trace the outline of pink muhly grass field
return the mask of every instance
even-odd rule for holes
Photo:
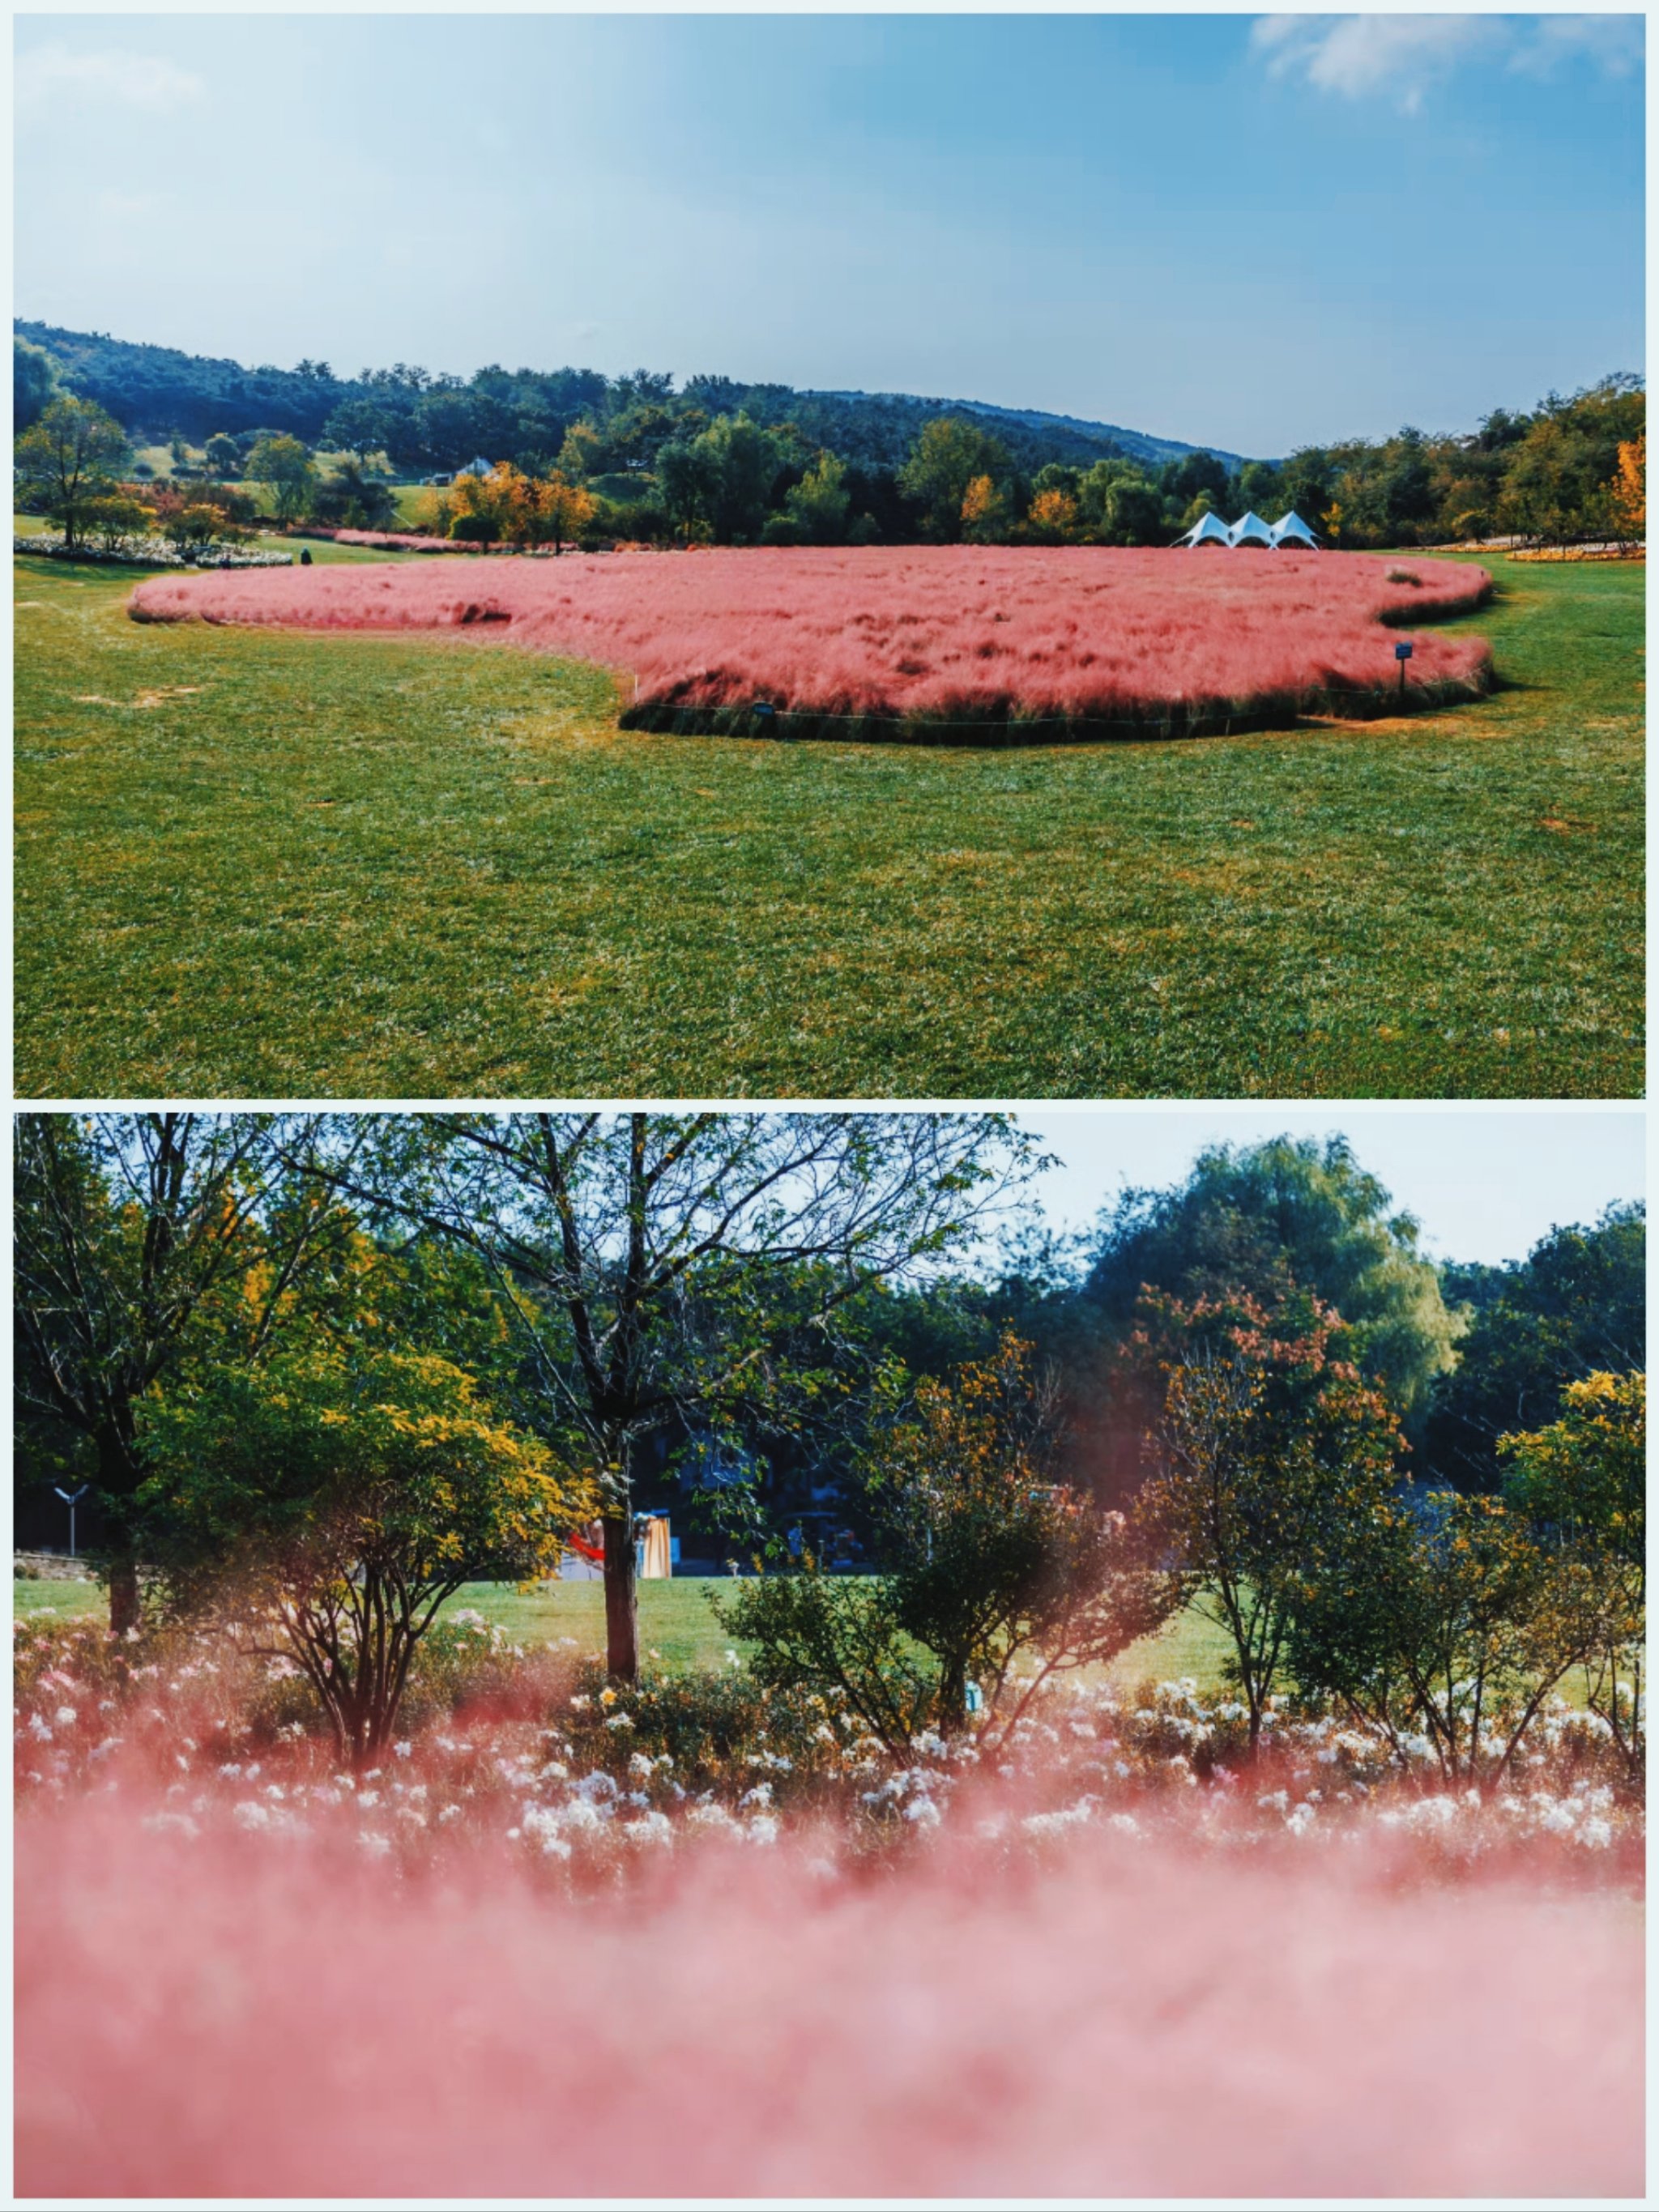
[[[471,542],[419,534],[343,527],[326,533],[333,542],[367,548],[437,553],[477,553],[484,549]]]
[[[631,553],[573,560],[469,559],[465,573],[439,565],[356,566],[153,578],[129,602],[134,619],[277,624],[317,629],[441,631],[465,627],[528,648],[611,666],[630,686],[623,726],[755,729],[757,700],[788,713],[790,734],[949,735],[950,725],[998,726],[1002,733],[1109,735],[1114,729],[1187,731],[1291,720],[1309,712],[1365,715],[1396,712],[1400,632],[1413,643],[1406,703],[1419,707],[1480,695],[1492,681],[1490,647],[1480,637],[1437,635],[1410,625],[1473,610],[1491,590],[1487,572],[1468,564],[1356,555],[939,547]]]
[[[584,1901],[482,1845],[424,1872],[310,1838],[158,1832],[125,1804],[87,1802],[19,1821],[16,1838],[15,2187],[25,2197],[600,2197],[886,2196],[1604,2197],[1643,2189],[1642,1952],[1634,1904],[1571,1890],[1547,1898],[1501,1878],[1438,1887],[1382,1879],[1361,1853],[1153,1851],[1117,1837],[1066,1840],[1043,1864],[1012,1868],[942,1846],[873,1880],[840,1875],[806,1836],[771,1845],[714,1844]]]

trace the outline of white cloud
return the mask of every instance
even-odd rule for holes
[[[1642,66],[1644,56],[1645,17],[1640,14],[1616,15],[1551,15],[1517,19],[1514,24],[1519,39],[1512,65],[1534,75],[1548,76],[1563,61],[1582,54],[1599,63],[1609,75],[1624,76]]]
[[[1549,75],[1563,62],[1583,55],[1598,62],[1611,74],[1625,74],[1642,64],[1644,20],[1639,15],[1501,16],[1442,15],[1275,15],[1259,17],[1252,27],[1251,42],[1273,76],[1301,75],[1315,88],[1354,99],[1381,94],[1395,99],[1407,113],[1418,112],[1429,88],[1462,62],[1476,58],[1539,75]]]
[[[155,113],[167,112],[206,95],[207,86],[200,77],[166,58],[109,49],[76,52],[60,44],[45,46],[18,55],[14,75],[19,110],[36,110],[62,100],[112,102]]]

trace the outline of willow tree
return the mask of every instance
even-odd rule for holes
[[[368,1165],[358,1121],[342,1121],[337,1143],[350,1157],[327,1171],[354,1198],[449,1236],[481,1255],[513,1322],[540,1401],[542,1427],[568,1456],[578,1444],[600,1496],[609,1671],[632,1680],[639,1664],[633,1507],[643,1446],[672,1425],[729,1425],[757,1411],[807,1403],[831,1386],[836,1316],[874,1284],[938,1261],[974,1239],[1029,1169],[1029,1146],[1005,1115],[966,1114],[546,1112],[380,1118]]]

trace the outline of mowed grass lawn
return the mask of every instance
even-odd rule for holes
[[[1506,689],[1485,702],[1429,717],[1189,742],[1006,750],[791,744],[619,732],[607,673],[466,641],[289,635],[129,623],[133,574],[16,561],[16,1072],[23,1095],[1154,1097],[1636,1096],[1642,1090],[1642,566],[1513,565],[1492,556],[1501,595],[1468,625],[1491,636]]]
[[[601,1657],[605,1648],[602,1584],[598,1580],[544,1583],[525,1590],[511,1583],[481,1583],[465,1585],[447,1609],[471,1608],[526,1647],[573,1637],[585,1653]],[[729,1577],[690,1577],[639,1583],[641,1645],[647,1662],[672,1672],[722,1666],[727,1650],[745,1650],[720,1626],[712,1601],[732,1591]],[[1227,1642],[1213,1626],[1189,1609],[1157,1635],[1142,1640],[1122,1655],[1110,1671],[1125,1682],[1192,1676],[1208,1687],[1218,1687]],[[15,1610],[20,1618],[52,1613],[67,1620],[104,1616],[108,1603],[105,1591],[94,1582],[14,1579]]]

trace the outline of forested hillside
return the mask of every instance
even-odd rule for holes
[[[577,419],[617,414],[639,400],[653,402],[678,417],[695,410],[708,419],[740,411],[768,427],[792,422],[807,441],[829,447],[854,465],[896,471],[905,461],[923,422],[945,413],[969,415],[993,428],[1016,463],[1032,471],[1048,462],[1082,464],[1121,456],[1158,463],[1202,448],[1113,425],[950,398],[852,392],[816,392],[775,383],[747,384],[720,375],[691,376],[676,394],[672,378],[645,371],[609,380],[597,371],[567,368],[545,372],[484,368],[469,380],[403,365],[342,377],[327,362],[304,361],[294,370],[259,367],[17,319],[15,333],[54,356],[65,386],[100,405],[130,432],[201,441],[216,433],[275,428],[316,442],[335,410],[349,403],[373,410],[385,427],[384,446],[393,463],[408,468],[452,469],[483,453],[526,464],[556,454],[566,431]],[[1234,468],[1241,457],[1224,453],[1218,457]]]

